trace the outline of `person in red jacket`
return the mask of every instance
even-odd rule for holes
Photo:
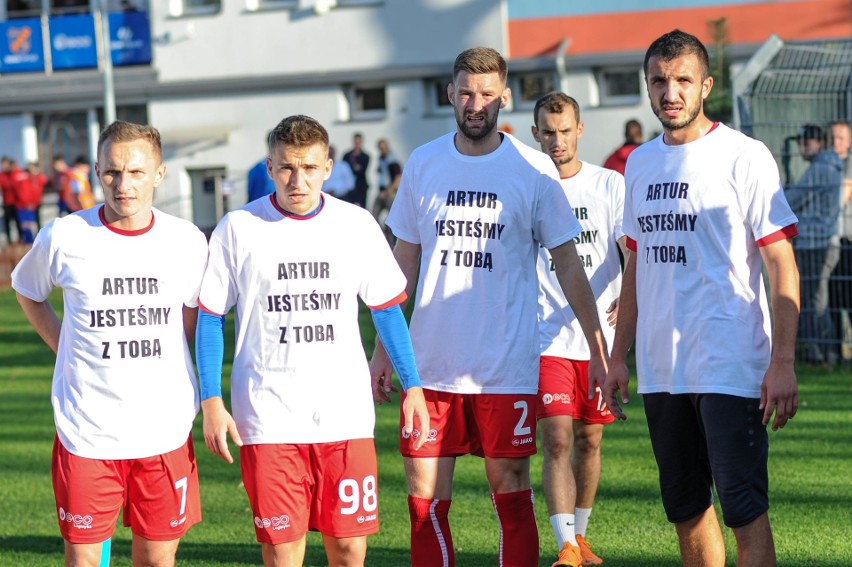
[[[39,208],[41,204],[44,188],[48,181],[46,177],[41,172],[37,162],[28,162],[26,170],[16,170],[12,175],[12,179],[17,212],[17,222],[20,230],[21,240],[24,244],[32,244],[39,229]]]
[[[608,157],[602,167],[609,169],[614,170],[624,175],[627,159],[630,153],[637,147],[643,143],[643,135],[641,123],[634,119],[630,119],[625,124],[625,142]]]
[[[12,235],[11,226],[14,221],[17,233],[20,234],[20,228],[17,224],[17,218],[15,200],[15,195],[11,178],[12,171],[15,166],[15,160],[7,156],[3,156],[0,165],[0,189],[2,191],[4,226],[6,237],[6,241],[9,245],[13,242]]]

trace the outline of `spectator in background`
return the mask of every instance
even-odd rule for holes
[[[625,142],[609,156],[606,160],[603,167],[619,172],[623,175],[625,171],[626,162],[629,155],[633,150],[643,143],[643,133],[641,124],[636,119],[630,119],[625,124]]]
[[[53,158],[51,179],[50,182],[51,190],[57,194],[58,199],[57,203],[58,209],[58,216],[61,217],[67,215],[69,211],[68,206],[64,199],[64,195],[68,190],[66,186],[69,182],[69,178],[68,174],[69,168],[63,156],[57,155]]]
[[[2,165],[0,165],[0,189],[2,193],[4,217],[4,226],[7,244],[13,243],[11,226],[14,221],[16,227],[16,231],[20,236],[20,228],[18,225],[14,190],[11,176],[15,165],[15,160],[7,156],[2,156]]]
[[[791,208],[799,219],[798,227],[799,235],[794,242],[796,261],[800,271],[801,293],[801,324],[799,328],[800,342],[806,343],[806,349],[802,356],[802,361],[813,364],[837,363],[837,355],[834,348],[836,338],[828,308],[828,285],[830,276],[839,259],[841,199],[841,189],[843,177],[843,163],[837,154],[826,146],[826,139],[823,131],[819,126],[808,124],[800,129],[797,139],[801,156],[811,163],[796,183],[787,189],[786,196]]]
[[[249,171],[248,176],[247,203],[275,192],[275,187],[273,182],[268,173],[268,165],[267,156],[258,161]]]
[[[12,176],[17,212],[17,223],[20,230],[21,241],[25,244],[32,244],[36,234],[40,228],[39,217],[39,211],[45,186],[48,182],[47,178],[41,172],[37,162],[28,162],[26,170],[19,170]]]
[[[67,181],[64,185],[60,194],[60,198],[64,201],[70,213],[90,208],[95,205],[95,200],[89,179],[91,169],[88,161],[83,155],[75,159],[75,164],[71,169],[67,171]]]
[[[339,162],[335,161],[336,151],[333,146],[329,146],[328,151],[328,157],[332,160],[333,164],[331,173],[328,179],[322,184],[322,191],[328,194],[336,197],[342,199],[354,189],[356,181],[355,177],[347,162]]]
[[[348,163],[355,177],[356,181],[354,190],[349,193],[344,200],[362,207],[366,209],[366,200],[368,187],[369,187],[366,176],[369,165],[370,157],[362,150],[363,138],[360,133],[355,133],[353,137],[353,143],[354,147],[343,156],[343,160]]]
[[[392,246],[395,241],[392,232],[384,226],[384,219],[392,204],[398,189],[402,173],[402,164],[391,151],[387,139],[380,139],[377,145],[379,156],[377,171],[378,175],[379,193],[373,206],[373,215],[382,227],[388,241]]]
[[[836,121],[829,125],[832,147],[844,164],[844,176],[841,197],[843,201],[843,209],[841,221],[840,257],[831,279],[829,305],[838,310],[835,325],[841,345],[840,352],[842,360],[852,360],[852,320],[850,320],[852,307],[852,203],[852,159],[850,159],[850,144],[852,144],[852,125],[843,121]]]

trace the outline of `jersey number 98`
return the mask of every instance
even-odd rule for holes
[[[351,515],[357,513],[361,507],[367,513],[375,511],[377,507],[377,501],[376,480],[374,476],[368,475],[363,480],[360,486],[357,480],[353,479],[344,479],[340,482],[338,490],[340,500],[344,504],[349,506],[341,507],[340,513],[344,515]]]

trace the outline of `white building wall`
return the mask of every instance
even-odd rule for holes
[[[168,9],[169,0],[151,0],[152,35],[156,40],[153,57],[162,81],[205,79],[238,75],[255,76],[380,68],[450,61],[464,48],[482,44],[504,51],[506,42],[500,0],[386,0],[375,5],[355,6],[339,6],[326,15],[318,17],[310,7],[313,2],[302,2],[305,8],[290,10],[247,11],[243,0],[226,0],[219,14],[200,16],[170,17]]]

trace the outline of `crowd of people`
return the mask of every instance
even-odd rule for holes
[[[587,536],[601,470],[601,445],[606,424],[628,417],[628,350],[635,345],[639,393],[644,399],[664,510],[675,529],[684,565],[722,565],[725,559],[724,541],[712,501],[717,491],[724,522],[736,535],[738,566],[772,566],[777,564],[768,514],[768,428],[784,428],[798,409],[794,356],[799,308],[799,278],[792,238],[812,239],[804,213],[794,214],[798,188],[785,195],[775,161],[766,146],[704,116],[703,104],[713,87],[707,50],[694,36],[674,29],[649,45],[644,66],[651,107],[663,134],[639,146],[642,131],[627,123],[623,174],[579,159],[584,127],[577,101],[563,92],[540,97],[530,118],[536,149],[497,128],[499,113],[511,100],[505,59],[492,48],[469,48],[456,57],[447,91],[457,128],[413,150],[404,168],[386,140],[378,141],[378,197],[371,211],[366,206],[369,160],[360,133],[338,163],[323,125],[306,115],[286,116],[267,135],[267,156],[252,175],[268,188],[220,221],[208,243],[195,226],[155,209],[152,195],[165,174],[159,133],[153,127],[115,121],[99,137],[95,171],[106,201],[47,224],[13,274],[13,286],[26,316],[57,357],[52,392],[56,430],[52,466],[57,515],[69,565],[99,565],[121,509],[133,535],[134,565],[173,566],[180,538],[201,518],[197,468],[190,429],[200,408],[206,448],[230,464],[235,444],[257,539],[266,565],[302,565],[308,531],[320,531],[330,566],[362,566],[379,520],[374,404],[392,401],[394,369],[401,384],[398,442],[407,481],[412,566],[449,567],[457,564],[450,520],[455,462],[462,455],[481,456],[499,527],[499,566],[537,567],[540,545],[533,502],[530,457],[537,452],[537,429],[544,458],[542,483],[554,539],[555,566],[601,565],[607,544],[592,546]],[[229,409],[222,389],[225,315],[233,309],[238,315]],[[379,335],[370,361],[363,352],[358,318],[359,300],[367,305]],[[46,299],[55,286],[64,290],[62,319]],[[69,182],[68,196],[82,204],[89,193]],[[414,302],[409,326],[402,314],[409,300]],[[803,148],[815,132],[804,128]],[[187,345],[196,340],[195,365]]]
[[[852,193],[852,165],[849,158],[850,136],[850,124],[843,122],[832,122],[826,128],[813,124],[804,125],[795,136],[800,155],[808,165],[801,176],[786,188],[787,199],[799,219],[799,236],[794,242],[796,259],[801,275],[801,306],[802,318],[799,331],[800,361],[815,365],[835,365],[842,359],[852,359],[852,353],[843,351],[841,337],[852,333],[848,322],[844,322],[843,313],[852,310],[852,259],[848,234],[852,233],[852,207],[848,204]]]
[[[95,200],[89,180],[90,165],[84,157],[78,157],[70,169],[62,156],[55,156],[53,163],[53,170],[50,179],[42,173],[39,164],[33,161],[26,164],[26,168],[22,168],[13,157],[3,156],[0,168],[0,186],[2,190],[4,230],[7,244],[19,242],[25,245],[31,245],[42,226],[42,207],[45,191],[51,191],[57,194],[57,215],[61,216],[95,206]]]

